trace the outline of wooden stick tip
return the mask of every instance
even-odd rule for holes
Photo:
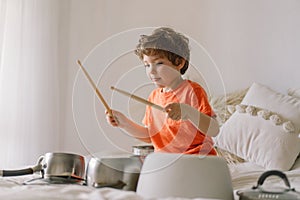
[[[81,65],[81,61],[79,60],[77,60],[77,62],[80,66]]]
[[[112,86],[110,88],[113,90],[116,88]]]

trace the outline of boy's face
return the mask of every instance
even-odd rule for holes
[[[151,56],[144,55],[143,58],[143,62],[145,66],[146,72],[151,81],[155,83],[159,88],[167,87],[171,88],[172,84],[180,77],[181,77],[180,70],[183,66],[183,64],[181,64],[177,66],[173,65],[171,61],[164,57],[161,57],[157,55]]]

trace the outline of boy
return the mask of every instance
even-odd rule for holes
[[[181,75],[185,73],[188,68],[190,54],[188,38],[170,28],[162,27],[155,30],[150,36],[142,35],[134,53],[143,61],[147,75],[150,79],[158,88],[154,89],[147,100],[163,107],[165,112],[163,112],[147,105],[143,122],[145,126],[140,125],[127,118],[123,113],[113,110],[113,116],[107,115],[107,121],[113,126],[120,127],[134,137],[145,142],[152,143],[156,152],[182,153],[189,154],[216,155],[211,136],[216,136],[220,130],[217,121],[213,118],[214,113],[209,104],[206,93],[202,87],[197,83],[188,80],[184,80]]]

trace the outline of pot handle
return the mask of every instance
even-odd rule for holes
[[[19,176],[23,175],[32,174],[38,171],[42,171],[43,170],[42,161],[44,158],[44,156],[41,156],[38,161],[38,162],[35,166],[28,168],[17,170],[0,170],[0,177],[3,176],[1,177],[10,176]]]
[[[17,176],[29,174],[33,174],[33,169],[31,168],[25,168],[27,169],[15,170],[2,170],[0,171],[0,175],[4,177],[5,176]]]
[[[276,170],[271,170],[264,172],[259,178],[257,184],[257,186],[254,186],[253,189],[255,189],[263,185],[264,182],[266,178],[268,178],[270,176],[274,175],[280,177],[284,182],[286,186],[290,189],[291,189],[291,186],[287,177],[283,172]]]
[[[40,156],[36,165],[36,166],[33,167],[33,171],[36,172],[40,171],[42,176],[43,179],[44,177],[44,168],[46,168],[46,165],[42,164],[42,160],[43,161],[45,157],[44,156]]]

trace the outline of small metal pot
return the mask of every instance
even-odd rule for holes
[[[68,153],[47,153],[40,157],[36,165],[32,167],[24,169],[16,170],[0,170],[0,176],[17,176],[29,174],[32,174],[36,172],[41,172],[42,178],[46,178],[50,179],[59,178],[67,179],[77,181],[83,181],[85,177],[85,162],[84,157],[79,155]]]
[[[98,188],[105,187],[110,187],[123,190],[134,191],[136,190],[138,180],[142,164],[139,158],[130,155],[130,156],[109,157],[95,158],[91,158],[88,164],[86,175],[86,179],[87,185]]]
[[[133,155],[139,157],[139,159],[142,161],[140,162],[144,162],[144,161],[147,155],[154,152],[154,146],[150,145],[134,145],[136,146],[132,146],[132,149]]]
[[[85,161],[84,157],[76,154],[66,153],[46,153],[43,158],[44,163],[43,166],[44,174],[45,178],[59,177],[62,178],[68,178],[80,180],[84,180],[85,178]]]
[[[154,148],[153,145],[134,145],[136,146],[132,146],[133,155],[140,156],[144,157],[153,152],[154,152]]]

